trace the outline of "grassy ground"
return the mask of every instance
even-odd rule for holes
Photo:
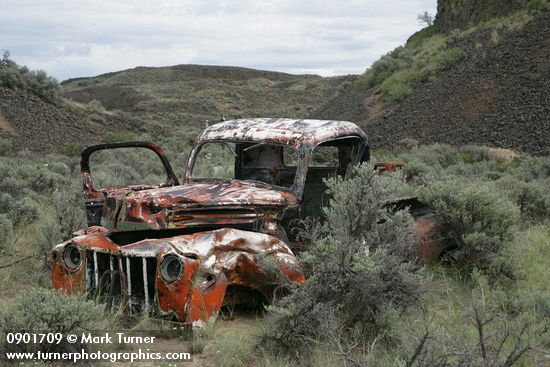
[[[525,217],[514,239],[511,256],[519,270],[516,281],[503,285],[489,285],[481,278],[465,278],[448,265],[437,263],[427,266],[424,270],[429,286],[423,302],[423,310],[402,315],[400,330],[410,337],[410,342],[397,347],[377,342],[372,344],[372,352],[377,358],[376,365],[391,366],[405,361],[395,357],[408,354],[403,349],[411,348],[422,336],[422,330],[429,330],[434,341],[433,349],[454,347],[454,343],[475,350],[478,336],[471,314],[472,306],[481,300],[491,312],[498,311],[497,315],[507,315],[529,300],[550,299],[550,228],[549,219]],[[0,310],[14,306],[18,296],[35,286],[50,288],[49,274],[44,262],[48,247],[61,240],[59,231],[75,209],[82,216],[79,199],[67,201],[64,208],[56,208],[55,199],[79,196],[78,174],[75,170],[77,159],[58,156],[40,157],[31,155],[14,157],[0,157],[0,163],[7,174],[0,182],[3,206],[7,194],[16,207],[7,206],[5,218],[12,220],[9,229],[12,233],[5,236],[7,226],[3,227],[3,236],[0,248]],[[217,366],[286,366],[298,363],[328,366],[344,364],[332,351],[333,346],[319,346],[305,359],[300,355],[276,355],[257,342],[265,324],[263,315],[237,314],[226,316],[196,333],[193,341],[194,365]],[[542,159],[519,158],[511,154],[495,154],[481,148],[470,147],[458,149],[439,145],[430,147],[421,146],[398,152],[380,152],[375,156],[393,158],[408,157],[409,171],[425,176],[430,167],[437,167],[438,175],[453,175],[458,186],[475,179],[481,183],[494,182],[504,185],[511,177],[521,177],[530,182],[529,188],[544,187],[548,175]],[[541,366],[550,364],[547,353],[550,341],[536,340],[538,347],[517,363],[522,366]],[[15,218],[25,207],[38,209],[33,221],[16,223]],[[489,326],[490,333],[501,333],[504,324],[499,322]],[[515,331],[519,325],[514,319],[506,319],[508,330]],[[111,326],[120,320],[109,315],[106,319]],[[67,186],[60,197],[56,189],[63,185]],[[506,343],[504,349],[510,352],[514,343]],[[534,309],[525,311],[526,317],[539,311]],[[105,157],[107,162],[113,166],[112,157]],[[524,181],[512,182],[516,186]],[[18,190],[10,189],[15,184]]]

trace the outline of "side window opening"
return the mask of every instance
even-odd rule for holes
[[[298,166],[299,158],[299,154],[298,150],[294,149],[284,149],[283,152],[283,163],[285,167],[296,167]]]
[[[322,143],[313,149],[309,167],[318,168],[329,168],[338,169],[340,174],[341,169],[345,171],[349,168],[350,164],[357,162],[359,157],[358,156],[362,146],[362,142],[359,138],[351,137],[352,138],[339,139]]]
[[[340,167],[339,152],[339,147],[332,145],[320,145],[315,148],[312,154],[310,166],[311,167],[337,168]]]
[[[318,217],[322,217],[322,207],[325,206],[328,199],[325,194],[327,189],[324,180],[331,177],[340,176],[345,176],[350,169],[353,163],[357,162],[359,153],[363,142],[358,138],[353,137],[351,138],[339,139],[326,142],[319,145],[312,151],[307,175],[304,190],[303,200],[304,204],[301,215],[303,218],[311,216]]]
[[[101,150],[94,153],[90,158],[90,167],[93,174],[93,180],[95,188],[99,189],[112,187],[133,185],[158,186],[166,180],[166,171],[161,162],[154,152],[147,149],[125,148]]]

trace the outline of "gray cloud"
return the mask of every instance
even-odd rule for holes
[[[374,60],[405,41],[407,37],[421,27],[416,20],[416,15],[425,10],[435,13],[436,0],[354,0],[340,1],[310,0],[160,0],[156,1],[136,0],[79,0],[0,0],[0,49],[8,49],[18,63],[45,70],[61,80],[72,77],[87,76],[139,66],[160,66],[187,63],[242,66],[295,73],[315,73],[323,75],[334,75],[363,72]]]

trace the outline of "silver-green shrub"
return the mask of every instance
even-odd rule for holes
[[[22,293],[10,307],[0,310],[0,339],[4,339],[7,332],[31,333],[42,332],[60,333],[64,334],[88,330],[94,330],[99,328],[104,306],[85,299],[78,295],[71,295],[44,288],[32,288]],[[59,344],[48,345],[48,351],[53,352],[57,351],[78,350],[86,346],[79,343],[71,344],[64,340]],[[29,344],[19,344],[19,351],[25,351]],[[0,348],[6,347],[2,341]],[[45,350],[45,344],[41,350]]]
[[[329,206],[324,209],[326,221],[322,228],[316,227],[305,235],[312,240],[309,250],[301,256],[301,264],[312,272],[304,286],[298,287],[287,297],[277,302],[269,310],[262,339],[263,343],[273,350],[284,353],[310,350],[324,343],[334,346],[335,338],[350,347],[348,357],[365,352],[363,348],[367,342],[379,337],[388,342],[394,341],[394,322],[398,314],[417,304],[422,290],[420,277],[413,259],[414,239],[410,215],[404,211],[395,211],[384,206],[387,199],[399,194],[404,189],[402,179],[396,175],[378,176],[371,165],[363,165],[347,180],[336,178],[327,181],[331,198]],[[352,348],[356,339],[362,341]]]
[[[493,278],[497,278],[502,275],[513,278],[513,265],[508,255],[513,242],[519,218],[519,210],[513,203],[498,193],[494,185],[479,183],[468,185],[458,184],[452,180],[448,180],[433,183],[418,190],[420,199],[434,210],[442,220],[441,237],[452,240],[458,245],[457,249],[447,254],[454,264],[465,274],[470,274],[473,270],[477,269]]]

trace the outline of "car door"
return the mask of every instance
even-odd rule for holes
[[[179,182],[168,160],[164,151],[158,146],[152,143],[146,142],[119,142],[115,143],[108,143],[96,145],[86,148],[81,155],[81,175],[83,182],[85,208],[87,218],[88,226],[94,226],[101,225],[101,220],[103,213],[105,200],[108,195],[114,192],[137,191],[162,187],[179,185]],[[162,164],[166,175],[165,181],[159,184],[132,184],[102,187],[95,187],[90,166],[90,159],[93,154],[99,151],[124,148],[141,149],[146,149],[153,152]]]

